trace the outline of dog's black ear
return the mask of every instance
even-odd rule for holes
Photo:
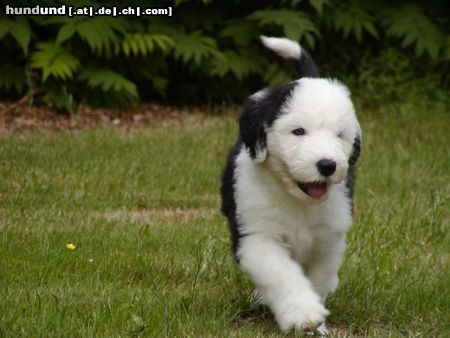
[[[266,131],[273,123],[279,114],[281,107],[297,84],[295,81],[291,83],[283,86],[271,87],[265,89],[249,97],[243,108],[241,115],[239,119],[240,137],[248,150],[252,159],[258,162],[263,162],[267,156],[267,138]]]
[[[245,146],[248,150],[252,159],[258,162],[263,162],[267,156],[266,141],[266,125],[265,125],[263,108],[260,101],[250,97],[244,105],[239,121],[240,136]]]
[[[361,150],[361,139],[360,135],[357,135],[354,139],[352,152],[350,157],[349,160],[349,165],[355,165],[356,162],[359,157]]]

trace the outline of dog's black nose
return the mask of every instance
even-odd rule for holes
[[[317,167],[319,171],[322,175],[327,177],[331,175],[335,172],[336,168],[336,163],[334,160],[328,159],[320,159],[316,164]]]

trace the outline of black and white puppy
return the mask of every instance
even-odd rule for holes
[[[295,42],[288,39],[261,37],[263,44],[281,56],[294,62],[301,78],[286,85],[266,88],[250,96],[244,106],[239,120],[239,136],[235,145],[230,151],[222,179],[222,211],[229,220],[234,254],[242,270],[248,274],[254,283],[261,302],[269,306],[282,330],[297,329],[318,329],[318,333],[327,334],[325,319],[329,312],[324,305],[326,298],[338,285],[338,273],[345,247],[345,235],[352,222],[352,191],[354,167],[360,151],[361,141],[361,131],[348,90],[344,85],[336,80],[318,78],[318,72],[311,57]]]

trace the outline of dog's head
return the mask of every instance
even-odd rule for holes
[[[239,121],[241,139],[253,160],[265,166],[284,183],[289,193],[302,200],[322,200],[326,198],[331,185],[339,183],[346,177],[349,167],[354,165],[359,155],[361,138],[361,130],[355,114],[349,91],[344,85],[335,80],[303,78],[284,86],[267,88],[251,96],[246,103]]]

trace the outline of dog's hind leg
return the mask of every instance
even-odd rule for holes
[[[238,251],[239,262],[243,271],[249,274],[256,286],[261,296],[261,302],[269,306],[274,314],[277,322],[282,330],[286,331],[292,328],[301,330],[309,328],[314,329],[323,323],[329,312],[323,305],[320,298],[300,267],[291,257],[287,249],[273,237],[266,235],[247,235],[242,238]]]

